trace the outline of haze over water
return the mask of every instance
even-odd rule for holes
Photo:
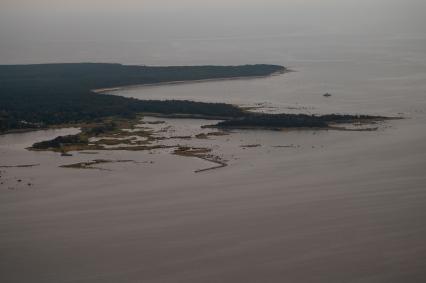
[[[3,0],[0,6],[0,63],[5,64],[90,61],[156,65],[227,64],[291,62],[295,60],[340,60],[349,55],[368,49],[372,55],[390,43],[397,50],[405,50],[409,56],[424,51],[425,31],[426,21],[423,15],[426,5],[422,0],[399,1],[395,0],[345,0],[341,1],[333,0],[274,0],[258,1],[254,0],[208,1],[182,0],[178,1],[164,0],[85,1],[13,0]]]

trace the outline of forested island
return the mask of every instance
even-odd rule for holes
[[[335,125],[341,124],[364,123],[368,124],[377,121],[385,120],[390,118],[381,116],[361,115],[334,114],[322,115],[292,114],[272,114],[250,113],[250,115],[225,120],[216,124],[217,125],[205,126],[210,128],[235,129],[255,128],[270,129],[297,128],[318,128],[331,129]]]
[[[130,66],[114,64],[81,63],[77,64],[6,65],[0,66],[0,132],[48,127],[53,125],[87,123],[104,119],[108,117],[115,117],[132,119],[140,114],[146,113],[176,117],[185,117],[212,118],[225,120],[215,126],[225,128],[237,128],[252,127],[273,128],[328,127],[330,123],[351,122],[362,120],[376,120],[384,117],[341,115],[327,115],[323,116],[288,114],[260,114],[251,112],[234,105],[222,103],[206,103],[200,102],[171,100],[167,101],[153,100],[140,100],[96,92],[95,89],[101,89],[135,85],[191,81],[213,79],[222,79],[260,77],[285,72],[287,68],[277,65],[208,66],[164,67]]]

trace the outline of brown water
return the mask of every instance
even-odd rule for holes
[[[426,231],[424,225],[426,194],[424,186],[426,179],[424,172],[426,156],[423,126],[416,125],[415,120],[392,121],[390,129],[385,127],[376,132],[296,131],[288,132],[244,131],[207,140],[181,142],[200,146],[209,145],[229,161],[229,167],[197,174],[193,171],[211,166],[208,162],[196,159],[173,156],[164,152],[145,153],[123,152],[107,152],[92,156],[75,153],[73,157],[61,157],[53,153],[34,153],[21,149],[26,142],[60,134],[42,132],[5,136],[1,138],[2,165],[41,164],[32,168],[2,168],[2,179],[8,185],[1,187],[0,210],[2,231],[0,237],[2,282],[152,282],[421,282],[425,279],[426,246],[424,242]],[[112,171],[63,169],[57,166],[95,158],[134,160],[139,164],[125,163],[103,165]],[[196,131],[203,121],[191,120],[170,120],[176,129],[187,134]],[[260,147],[243,149],[241,145],[260,143]]]

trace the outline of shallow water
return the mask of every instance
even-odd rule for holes
[[[336,112],[365,113],[391,115],[402,113],[409,117],[423,116],[426,108],[426,61],[426,48],[412,52],[408,50],[420,43],[404,38],[389,39],[385,37],[372,39],[368,36],[350,40],[344,37],[337,37],[299,38],[281,38],[268,41],[267,46],[287,51],[282,53],[270,53],[266,51],[262,56],[269,56],[263,60],[258,57],[258,62],[267,62],[285,65],[296,72],[263,79],[235,80],[164,86],[136,87],[111,93],[144,99],[185,99],[233,103],[243,105],[261,103],[278,107],[283,112],[327,113]],[[300,47],[308,40],[316,40],[316,45]],[[327,92],[333,95],[329,99],[322,96]],[[260,44],[253,40],[248,43],[250,46]],[[320,44],[327,45],[322,49],[316,50]],[[231,46],[232,40],[222,40]],[[316,59],[309,59],[313,57],[321,57]]]
[[[0,237],[2,256],[8,259],[0,263],[4,278],[9,282],[24,282],[30,278],[34,282],[175,282],[238,282],[259,281],[280,282],[284,278],[293,282],[341,282],[348,279],[366,282],[421,282],[425,278],[426,246],[423,241],[426,234],[424,226],[426,192],[424,188],[426,151],[423,126],[410,119],[395,121],[375,132],[307,131],[274,132],[266,131],[239,131],[205,140],[178,142],[198,146],[209,146],[229,162],[229,167],[196,174],[195,170],[212,166],[203,160],[173,156],[165,152],[105,152],[94,155],[75,154],[71,157],[61,157],[57,154],[29,152],[2,142],[2,163],[13,164],[40,163],[36,167],[1,169],[2,180],[8,185],[1,188],[0,209],[3,232]],[[138,163],[119,163],[102,165],[110,171],[64,169],[57,166],[94,159],[133,160]],[[197,133],[204,120],[167,120],[174,130],[170,135],[180,131],[190,134]],[[25,144],[34,138],[34,133],[26,133],[18,144]],[[249,144],[261,144],[253,148],[241,147]],[[48,133],[38,133],[36,139]],[[8,141],[18,139],[5,136]]]

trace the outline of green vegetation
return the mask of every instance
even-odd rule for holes
[[[150,130],[143,129],[138,126],[140,122],[140,117],[136,117],[133,119],[116,117],[112,118],[106,118],[96,122],[82,124],[81,132],[75,135],[59,136],[51,140],[39,142],[32,145],[33,146],[28,149],[40,151],[48,150],[58,152],[67,153],[71,151],[92,150],[104,150],[108,149],[108,146],[118,146],[118,148],[125,150],[129,149],[133,150],[136,148],[143,150],[149,149],[146,145],[154,139]],[[138,140],[137,137],[143,138],[143,140]],[[133,131],[127,131],[126,129],[131,130]]]
[[[109,116],[134,117],[136,113],[147,112],[165,114],[188,114],[223,117],[236,117],[241,116],[243,111],[236,106],[220,103],[204,103],[189,101],[159,101],[151,100],[143,101],[135,99],[97,93],[93,92],[94,89],[117,87],[138,84],[146,84],[209,79],[263,76],[285,71],[285,67],[273,65],[217,66],[171,67],[126,66],[117,64],[99,64],[84,63],[78,64],[9,65],[0,65],[0,132],[16,129],[26,129],[37,128],[66,123],[77,123],[91,121]]]
[[[242,117],[226,120],[218,123],[218,124],[208,127],[225,128],[267,128],[271,129],[276,128],[328,128],[332,124],[337,124],[361,122],[369,122],[382,120],[387,118],[378,116],[356,115],[333,114],[320,116],[316,115],[296,114],[263,114],[251,113],[251,115],[246,115]]]
[[[113,121],[108,121],[108,122],[101,124],[96,125],[89,127],[85,127],[83,128],[83,132],[89,136],[97,136],[115,131],[118,127],[117,123]]]
[[[81,134],[76,134],[78,135],[59,136],[51,140],[34,143],[32,147],[35,149],[39,150],[51,148],[59,149],[68,146],[80,145],[83,146],[88,144],[88,138]]]

